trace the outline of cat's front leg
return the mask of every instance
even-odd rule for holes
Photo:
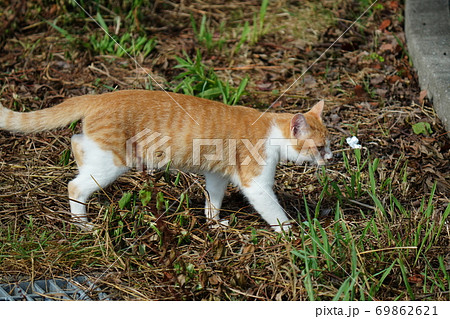
[[[209,221],[215,221],[220,223],[221,225],[228,226],[228,221],[220,221],[219,214],[223,199],[225,191],[229,181],[228,179],[218,174],[214,173],[204,173],[206,184],[206,190],[208,194],[206,198],[205,209],[205,215]],[[217,228],[218,223],[212,226]]]
[[[273,230],[277,232],[288,231],[291,226],[289,222],[289,219],[285,212],[279,203],[272,189],[272,184],[256,179],[251,180],[248,187],[242,187],[242,191],[252,205],[266,222],[271,226]]]

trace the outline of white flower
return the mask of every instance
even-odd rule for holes
[[[361,146],[357,137],[355,136],[350,137],[346,138],[346,141],[351,148],[354,149],[360,149],[361,147]]]

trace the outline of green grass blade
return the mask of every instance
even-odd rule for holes
[[[397,260],[394,260],[390,266],[381,272],[383,273],[377,284],[373,286],[370,290],[370,295],[373,296],[378,292],[382,285],[384,281],[391,272],[394,266],[397,262]]]
[[[404,283],[408,294],[411,300],[415,300],[415,296],[411,286],[408,280],[407,270],[406,269],[402,259],[399,257],[397,260],[399,264],[403,280]]]

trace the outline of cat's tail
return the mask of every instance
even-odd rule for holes
[[[0,130],[5,130],[13,132],[31,133],[49,130],[59,128],[67,125],[73,122],[84,118],[92,102],[95,102],[95,96],[91,95],[87,95],[68,99],[57,106],[30,112],[15,112],[4,107],[0,104]]]

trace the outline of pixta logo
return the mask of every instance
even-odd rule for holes
[[[167,165],[171,159],[172,151],[169,142],[171,138],[167,136],[163,136],[161,133],[152,131],[148,129],[145,129],[126,141],[126,163],[128,167],[133,167],[139,171],[143,171],[147,168],[161,168]]]

